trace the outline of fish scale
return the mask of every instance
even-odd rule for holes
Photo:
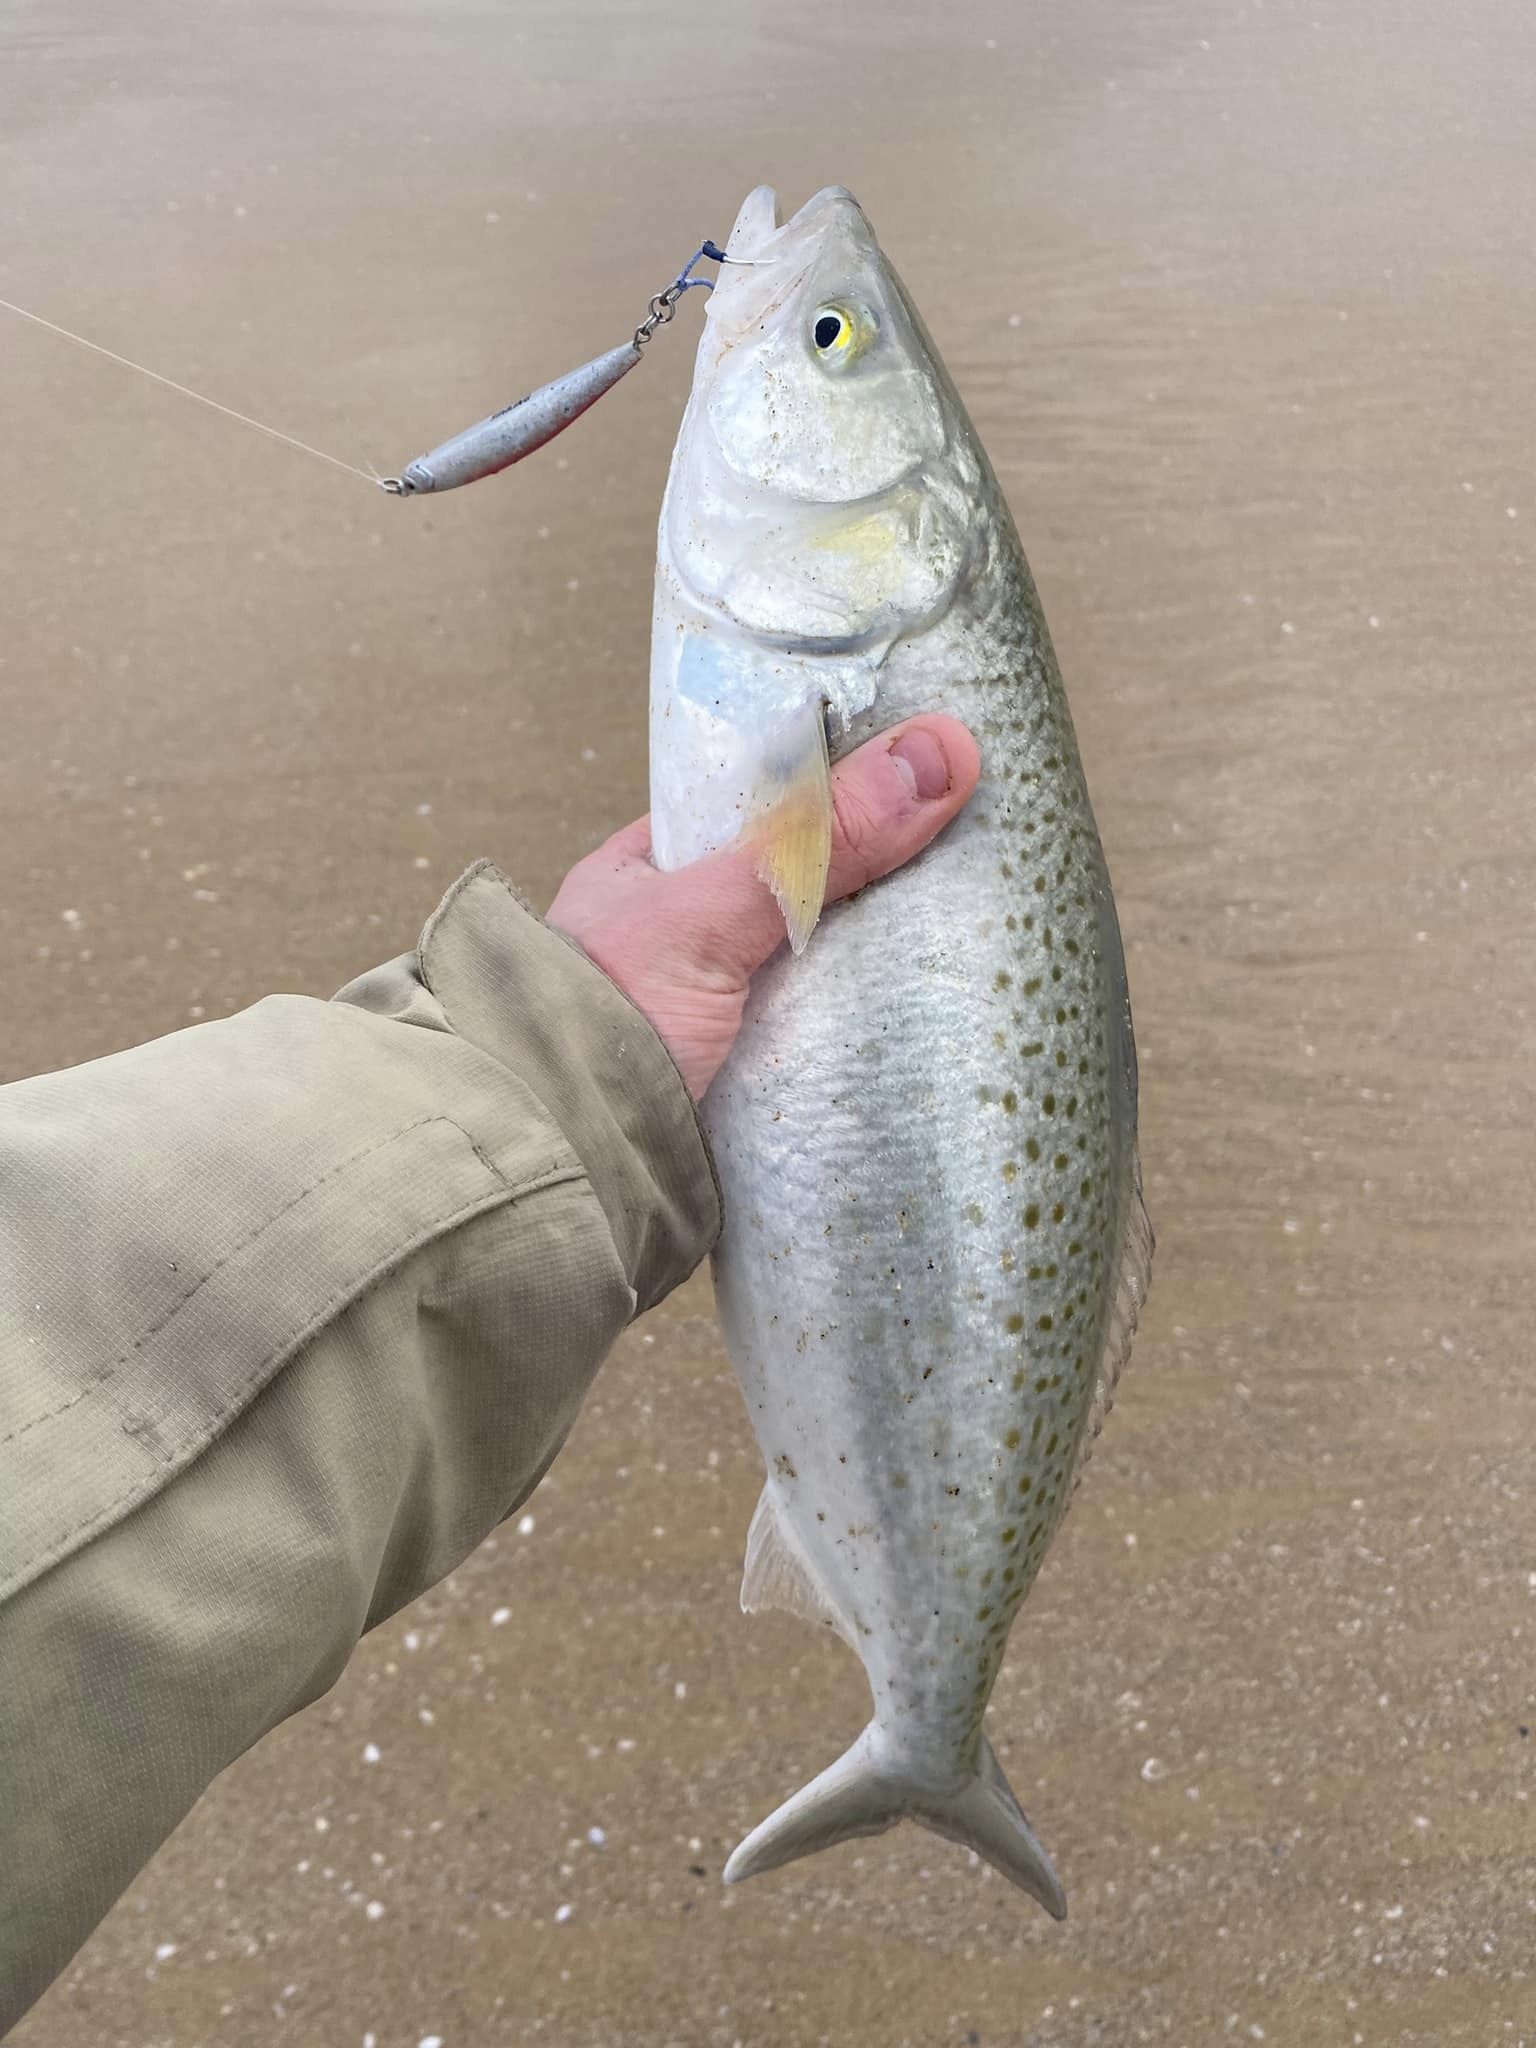
[[[999,1771],[981,1726],[1013,1618],[1050,1545],[1128,1346],[1151,1258],[1135,1149],[1135,1063],[1118,925],[1070,717],[1034,588],[1002,495],[919,320],[852,200],[835,188],[771,234],[744,208],[761,269],[777,255],[798,282],[755,323],[764,290],[712,309],[723,330],[702,343],[690,418],[707,417],[729,480],[728,426],[760,388],[772,393],[776,463],[743,495],[748,526],[771,504],[782,568],[772,589],[753,567],[751,623],[734,614],[731,591],[689,592],[688,518],[703,500],[717,529],[731,492],[717,470],[695,498],[705,451],[685,420],[663,517],[653,695],[653,811],[674,857],[730,837],[722,791],[708,792],[714,764],[732,761],[738,810],[752,816],[749,763],[802,666],[831,709],[833,759],[897,718],[940,709],[966,720],[982,750],[982,782],[961,818],[897,875],[826,912],[804,952],[783,951],[754,979],[740,1040],[703,1106],[727,1208],[714,1270],[721,1322],[767,1469],[749,1541],[744,1607],[785,1606],[829,1623],[860,1655],[871,1687],[872,1721],[848,1753],[750,1835],[726,1870],[739,1877],[909,1817],[975,1848],[1056,1913],[1065,1909],[1059,1882]],[[886,488],[918,513],[890,523],[892,564],[866,541],[873,492],[845,491],[865,532],[844,558],[842,588],[818,573],[812,595],[822,652],[795,651],[796,589],[827,552],[797,551],[779,465],[796,427],[794,329],[838,288],[902,357],[886,393],[919,419],[848,421],[851,487],[888,468],[878,434],[924,460]],[[678,732],[672,676],[702,658],[721,680],[706,731]],[[836,470],[836,416],[809,483],[806,518],[821,523]],[[891,592],[917,595],[882,645],[863,622]],[[787,335],[761,384],[731,351],[772,348]],[[842,643],[824,629],[839,603],[854,629]]]

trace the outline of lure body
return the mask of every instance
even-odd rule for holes
[[[641,360],[641,347],[632,339],[572,371],[456,435],[409,464],[385,485],[395,496],[441,492],[494,475],[541,448],[583,414]]]

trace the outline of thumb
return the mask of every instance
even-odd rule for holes
[[[897,868],[921,851],[963,808],[975,791],[980,771],[979,749],[966,726],[952,717],[928,713],[887,729],[842,759],[830,772],[834,822],[825,899],[828,903],[854,893]],[[734,846],[678,872],[671,879],[689,900],[672,905],[694,924],[691,951],[725,978],[749,977],[785,940],[785,919],[746,848]]]
[[[967,727],[948,716],[930,715],[909,720],[875,737],[835,766],[831,779],[834,815],[832,841],[825,901],[830,903],[859,890],[905,863],[924,847],[960,812],[975,791],[980,771],[980,753]]]

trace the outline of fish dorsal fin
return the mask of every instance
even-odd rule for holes
[[[741,1609],[747,1614],[776,1609],[794,1614],[816,1625],[829,1626],[852,1646],[853,1632],[784,1530],[770,1486],[764,1485],[749,1529],[741,1595]]]
[[[1117,1263],[1115,1291],[1110,1307],[1092,1395],[1079,1443],[1068,1499],[1081,1482],[1082,1474],[1111,1407],[1120,1376],[1130,1353],[1140,1312],[1148,1291],[1155,1240],[1144,1202],[1139,1157],[1133,1149],[1129,1162],[1125,1227]]]
[[[784,915],[791,950],[801,954],[821,913],[830,857],[833,812],[824,707],[819,699],[803,705],[788,722],[760,766],[751,801],[751,815],[744,837],[753,850],[758,874],[771,890]]]

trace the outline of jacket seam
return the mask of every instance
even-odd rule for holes
[[[254,1383],[296,1355],[325,1327],[337,1310],[362,1297],[384,1274],[476,1214],[512,1204],[524,1196],[587,1179],[580,1168],[555,1169],[528,1183],[512,1183],[470,1139],[471,1146],[490,1168],[499,1188],[490,1200],[484,1190],[442,1217],[417,1236],[393,1248],[363,1273],[336,1288],[298,1330],[263,1355],[229,1392],[224,1401],[175,1443],[160,1462],[174,1466],[190,1452],[213,1441],[226,1417],[241,1406]],[[24,1557],[0,1584],[0,1598],[5,1598],[58,1561],[85,1535],[144,1489],[152,1475],[142,1471],[124,1491],[61,1534],[44,1549]],[[468,1137],[452,1117],[433,1116],[419,1119],[394,1134],[397,1138],[428,1123],[447,1123]],[[386,1139],[352,1156],[362,1158],[391,1141]],[[269,1219],[269,1225],[294,1206],[297,1196]],[[171,1318],[166,1316],[156,1328],[163,1329]],[[333,1176],[328,1172],[310,1190]],[[253,1242],[259,1231],[243,1242]]]
[[[486,1169],[504,1188],[513,1188],[507,1177],[458,1120],[433,1111],[354,1151],[294,1192],[279,1208],[269,1213],[181,1293],[149,1327],[141,1331],[121,1353],[106,1364],[92,1368],[77,1391],[53,1407],[0,1435],[0,1447],[18,1440],[37,1427],[70,1411],[97,1391],[148,1342],[160,1335],[232,1259],[236,1258],[292,1209],[335,1177],[413,1131],[434,1123],[446,1123],[459,1131]]]

